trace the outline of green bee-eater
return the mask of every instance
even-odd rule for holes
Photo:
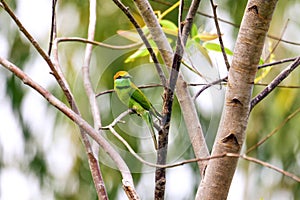
[[[117,95],[121,102],[127,106],[139,115],[147,124],[150,130],[153,140],[156,151],[157,149],[157,142],[154,130],[154,125],[152,115],[159,119],[158,116],[161,116],[160,115],[155,109],[151,103],[139,88],[132,82],[131,81],[131,77],[128,72],[124,71],[118,71],[114,76],[114,89]]]

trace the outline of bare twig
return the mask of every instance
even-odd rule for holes
[[[182,22],[183,1],[180,1],[179,11],[178,18],[178,33],[175,54],[174,53],[171,69],[171,73],[170,75],[168,88],[164,88],[163,103],[163,115],[161,125],[161,130],[163,130],[159,132],[159,139],[157,155],[157,164],[165,164],[167,155],[168,143],[168,138],[171,118],[175,87],[177,83],[178,76],[182,58],[184,51],[184,47],[191,29],[193,20],[195,15],[195,11],[198,8],[200,1],[193,1],[189,11],[186,18],[185,22],[182,27],[181,21]],[[164,199],[165,187],[166,180],[165,173],[165,168],[157,168],[155,178],[155,199]],[[184,41],[181,36],[185,35]],[[184,35],[182,33],[184,29]]]
[[[142,42],[138,43],[135,43],[127,45],[115,45],[107,44],[102,42],[98,42],[93,40],[89,40],[84,38],[76,37],[59,37],[57,38],[56,39],[56,43],[65,42],[79,42],[92,44],[98,46],[104,47],[106,48],[120,50],[134,48],[142,45],[143,44]]]
[[[6,11],[11,17],[15,22],[19,28],[26,37],[39,53],[47,63],[51,70],[58,83],[62,89],[71,107],[74,111],[76,115],[76,121],[68,115],[68,117],[77,122],[79,127],[82,138],[88,157],[90,163],[98,165],[95,161],[96,160],[93,155],[89,140],[86,133],[93,134],[92,130],[86,131],[82,126],[82,124],[78,124],[82,120],[86,123],[80,116],[79,110],[77,107],[69,86],[67,82],[64,77],[60,67],[59,66],[57,48],[57,43],[54,43],[53,45],[55,53],[54,52],[55,61],[54,59],[55,65],[50,58],[40,46],[38,43],[25,28],[13,12],[9,7],[4,0],[1,0],[2,5]],[[67,115],[67,114],[71,112],[65,110],[70,108],[68,108],[43,88],[36,84],[25,74],[15,66],[4,59],[1,58],[3,62],[2,63],[6,64],[7,68],[17,75],[26,85],[28,80],[30,83],[29,85],[39,92],[41,94],[51,103],[49,99],[53,99],[52,105],[59,107],[55,104],[62,104],[61,111]],[[108,143],[102,146],[108,153],[107,148],[111,148],[109,151],[113,153],[109,156],[116,156],[117,159],[115,161],[119,162],[117,164],[123,176],[123,178],[127,180],[133,184],[132,178],[129,170],[127,166],[120,156],[116,153]],[[100,142],[107,143],[103,137]],[[99,137],[95,140],[99,143]],[[125,170],[124,169],[128,171],[122,172],[121,170]]]
[[[222,78],[207,84],[189,84],[192,86],[204,85],[204,87],[199,90],[194,96],[193,99],[196,100],[201,93],[212,86],[223,82],[227,82],[227,78],[229,77],[225,76],[227,77]],[[260,69],[271,66],[278,65],[283,63],[295,61],[298,58],[296,57],[292,58],[283,59],[278,61],[268,63],[258,66],[258,69]],[[299,86],[279,86],[279,85],[276,87],[289,88],[299,88]],[[265,84],[260,83],[256,83],[253,85],[260,85],[265,86]]]
[[[299,57],[291,64],[277,76],[264,90],[251,100],[251,105],[250,110],[252,110],[254,106],[258,103],[263,99],[277,87],[290,73],[300,65],[300,57]]]
[[[183,45],[181,35],[182,28],[181,24],[183,1],[181,0],[180,2],[178,18],[178,28],[179,26],[177,40],[175,53],[173,59],[170,77],[168,83],[168,87],[164,87],[163,102],[163,110],[161,124],[161,131],[159,131],[158,147],[157,154],[157,164],[162,165],[166,164],[166,161],[168,149],[168,137],[169,133],[173,102],[174,98],[174,93],[179,71],[180,66],[183,54]],[[155,199],[164,199],[165,194],[166,174],[166,168],[156,168],[155,177]]]
[[[6,3],[4,0],[1,0],[3,6],[6,11],[11,17],[15,22],[19,28],[26,37],[39,53],[47,63],[51,70],[58,83],[62,89],[72,109],[77,113],[79,113],[79,111],[77,107],[72,94],[69,86],[59,66],[58,60],[57,47],[54,43],[55,50],[55,54],[56,60],[55,58],[56,63],[54,64],[46,53],[40,46],[38,43],[25,28],[17,17]],[[88,149],[87,150],[88,154],[92,150],[88,148],[89,146],[89,141],[87,137],[85,136],[83,132],[81,132],[82,134],[82,138],[84,143]]]
[[[277,61],[276,61],[269,63],[268,63],[258,66],[258,69],[260,69],[271,66],[282,64],[287,62],[291,62],[296,60],[298,58],[296,57],[292,58],[288,58]]]
[[[25,28],[17,17],[4,0],[0,0],[5,10],[10,16],[14,21],[20,30],[34,47],[46,62],[50,68],[52,72],[58,83],[62,89],[69,102],[69,104],[73,107],[74,102],[73,101],[73,97],[70,91],[70,89],[60,69],[56,67],[54,63],[52,62],[50,58],[33,37]]]
[[[127,110],[122,113],[117,117],[112,121],[114,122],[112,122],[107,126],[100,127],[99,129],[104,130],[109,130],[110,125],[112,127],[113,127],[120,122],[124,123],[126,123],[122,121],[122,117],[123,118],[129,114],[130,114],[134,113],[132,111],[132,109],[129,109]]]
[[[109,89],[111,90],[106,90],[96,94],[96,97],[98,97],[105,94],[113,93],[114,91],[114,89]]]
[[[53,63],[52,63],[50,58],[44,51],[40,46],[38,43],[25,28],[17,17],[8,5],[4,0],[0,0],[2,4],[2,5],[5,10],[10,16],[16,24],[20,30],[30,42],[35,48],[47,63],[53,72],[54,70],[55,72]]]
[[[275,40],[288,44],[300,46],[300,43],[299,42],[295,42],[283,39],[280,37],[275,36],[268,34],[267,33],[267,37],[268,37]]]
[[[129,8],[124,5],[120,0],[113,0],[115,4],[119,7],[128,18],[130,21],[135,27],[137,31],[145,45],[156,67],[158,74],[163,85],[166,86],[166,79],[165,75],[157,58],[154,51],[151,46],[148,40],[143,31],[138,23],[135,19],[133,15],[130,13]],[[149,27],[151,33],[151,27]]]
[[[242,155],[230,153],[227,153],[226,156],[229,157],[241,158],[248,161],[253,162],[257,164],[259,164],[263,166],[267,167],[280,173],[298,182],[300,182],[300,177],[299,177],[294,174],[288,172],[268,163],[252,157],[250,157],[246,155]]]
[[[290,89],[300,89],[300,86],[292,85],[279,85],[275,87],[278,87],[276,88]],[[268,86],[268,84],[266,83],[254,83],[255,86]]]
[[[82,67],[83,79],[85,90],[89,100],[91,110],[94,123],[95,130],[97,130],[101,127],[101,123],[100,114],[97,104],[95,95],[90,78],[89,70],[90,62],[92,54],[92,48],[93,48],[92,44],[87,44],[86,47],[83,66]],[[89,163],[94,183],[97,193],[99,199],[107,200],[108,198],[105,185],[102,176],[98,159],[99,145],[93,142],[93,151],[88,155],[90,156]],[[89,17],[88,36],[88,40],[94,40],[96,21],[96,0],[90,0],[89,3],[90,4],[89,9]]]
[[[55,50],[55,54],[56,60],[55,58],[56,63],[54,64],[46,53],[40,46],[38,43],[31,35],[22,24],[4,0],[1,0],[3,6],[6,11],[11,17],[15,22],[19,28],[22,32],[35,48],[47,63],[51,70],[58,83],[62,89],[69,103],[69,104],[74,112],[80,115],[79,110],[77,107],[74,99],[69,86],[59,66],[58,60],[57,47]],[[88,138],[84,130],[79,126],[83,142],[85,146],[87,154],[89,155],[88,157],[89,159],[92,152]],[[57,46],[54,44],[55,48]]]
[[[131,113],[132,112],[130,109],[122,113],[117,117],[114,120],[110,125],[100,128],[103,129],[107,129],[111,131],[125,146],[135,158],[139,160],[142,163],[151,167],[164,168],[171,168],[181,166],[185,164],[196,162],[205,162],[209,160],[221,158],[226,157],[230,157],[241,158],[248,161],[256,163],[274,170],[279,172],[280,173],[293,179],[298,182],[300,182],[300,178],[295,175],[283,170],[268,163],[262,161],[258,159],[244,155],[237,154],[231,153],[223,153],[218,155],[199,158],[195,158],[186,160],[171,164],[166,164],[162,165],[160,164],[156,164],[146,161],[138,155],[122,137],[115,131],[113,127],[122,120],[122,118]],[[300,112],[300,108],[288,117],[289,119],[293,117],[299,112]]]
[[[194,102],[200,94],[207,89],[214,85],[219,84],[223,82],[227,82],[228,77],[226,76],[225,78],[219,79],[210,83],[206,84],[205,85],[205,86],[200,89],[194,96],[193,98]]]
[[[48,56],[52,55],[51,54],[52,46],[53,42],[53,38],[57,37],[53,35],[55,34],[56,36],[56,6],[57,0],[52,0],[52,10],[51,25],[50,34],[49,43]]]
[[[105,151],[116,164],[123,178],[123,180],[130,184],[134,188],[132,177],[130,171],[128,167],[120,155],[103,137],[80,116],[68,107],[54,96],[48,91],[39,85],[35,82],[26,74],[16,66],[0,56],[0,64],[4,66],[5,68],[9,70],[21,80],[25,84],[29,86],[39,93],[53,106],[63,113],[70,119],[75,122],[75,123],[95,140]]]
[[[187,84],[184,80],[183,75],[179,74],[176,91],[177,95],[181,108],[183,112],[184,119],[186,124],[191,124],[187,128],[188,132],[193,148],[196,157],[208,156],[209,152],[206,144],[203,132],[195,106],[191,98]],[[159,50],[163,60],[167,67],[171,67],[173,58],[173,51],[170,44],[168,42],[167,38],[162,29],[148,1],[142,0],[136,0],[135,3],[137,7],[147,26],[148,27],[152,27],[150,30],[151,35]],[[190,10],[187,15],[186,19],[193,19],[197,10],[200,1],[196,0],[191,2]],[[185,34],[185,27],[188,31],[190,25],[191,27],[192,20],[185,20],[185,25],[183,28],[182,40],[185,41],[185,37],[187,39],[188,34]],[[198,163],[199,171],[203,172],[205,168],[205,164],[201,163]]]
[[[218,6],[214,4],[213,0],[210,0],[211,5],[213,10],[214,20],[217,31],[218,36],[221,49],[222,53],[225,63],[227,70],[229,70],[230,66],[229,62],[228,61],[227,55],[225,51],[225,49],[222,38],[222,35],[218,21],[217,12],[216,13],[217,7]]]
[[[286,125],[288,121],[294,117],[300,112],[300,108],[299,108],[296,110],[283,120],[275,129],[263,138],[257,143],[251,147],[246,151],[246,155],[247,154],[254,150],[255,149],[256,149],[266,141],[285,125]]]

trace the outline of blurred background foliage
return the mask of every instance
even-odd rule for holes
[[[80,140],[80,135],[76,126],[55,110],[43,99],[4,69],[0,67],[0,113],[2,128],[0,132],[0,198],[11,195],[6,189],[10,185],[7,176],[12,172],[17,172],[28,180],[27,184],[39,188],[29,192],[28,199],[35,197],[46,199],[97,199],[84,150]],[[140,47],[122,50],[94,47],[91,65],[91,77],[96,93],[114,88],[112,78],[115,72],[125,69],[132,74],[137,85],[159,83],[155,69],[148,56],[138,57],[131,62],[123,62]],[[6,13],[0,8],[0,53],[22,69],[59,98],[65,102],[65,98],[50,74],[46,64],[38,55]],[[274,129],[290,114],[300,106],[299,89],[285,88],[278,88],[255,107],[251,114],[244,149],[249,148]],[[238,176],[242,178],[241,199],[297,199],[300,195],[300,184],[265,167],[240,160]],[[300,154],[300,127],[299,122],[300,116],[296,115],[263,145],[252,151],[250,155],[275,165],[299,176]],[[59,59],[66,77],[71,86],[83,117],[93,125],[88,102],[82,82],[81,69],[85,47],[83,43],[68,42],[59,44]],[[119,30],[134,29],[122,12],[110,1],[97,0],[97,22],[95,40],[115,45],[133,44],[131,41],[117,34]],[[187,53],[192,63],[205,78],[201,78],[186,68],[181,69],[189,83],[206,83],[225,76],[223,60],[219,53],[202,47],[204,41],[194,40],[200,43],[189,46]],[[59,37],[86,37],[88,24],[89,6],[88,1],[67,1],[58,1],[57,10],[57,28]],[[207,142],[211,148],[221,114],[225,87],[220,85],[212,88],[200,96],[197,101],[198,112],[206,135]],[[9,4],[22,21],[27,17],[21,12],[33,12],[33,17],[25,25],[46,51],[48,49],[51,13],[51,3],[47,1],[39,1],[43,8],[25,6],[23,1],[9,1]],[[298,37],[300,30],[298,9],[300,4],[297,0],[279,1],[272,23],[269,34],[279,37],[284,30],[283,39],[295,42],[300,42]],[[147,135],[147,129],[137,116],[126,116],[126,124],[120,124],[117,129],[133,148],[149,161],[155,162],[155,154],[152,150],[152,144]],[[220,23],[225,45],[229,50],[233,51],[238,29],[247,1],[225,0],[227,1],[217,1],[219,17],[234,24]],[[123,145],[108,132],[104,132],[105,137],[117,148],[132,170],[135,182],[142,199],[151,199],[153,187],[153,169],[141,164],[128,153]],[[177,101],[175,101],[171,128],[169,162],[173,162],[194,157]],[[104,152],[100,152],[101,171],[111,200],[124,198],[120,183],[121,179],[120,175]],[[126,109],[118,100],[114,94],[107,94],[97,97],[103,125],[110,123],[116,116]],[[191,179],[186,180],[188,188],[184,191],[167,191],[167,199],[193,199],[199,181],[197,167],[194,163],[184,167],[183,173],[191,173]],[[199,34],[216,33],[212,19],[202,14],[212,15],[209,1],[202,1],[195,23]],[[272,55],[274,60],[298,56],[300,51],[299,46],[281,42]],[[159,111],[162,103],[161,95],[162,87],[143,89]],[[151,0],[151,4],[156,11],[164,12],[177,1]],[[258,81],[262,83],[269,83],[288,64],[282,64],[271,69],[267,76]],[[281,84],[287,86],[299,86],[299,69],[297,69]],[[144,25],[132,1],[124,1],[141,25]],[[266,57],[277,41],[268,38],[262,59]],[[177,8],[163,18],[177,24]],[[46,21],[39,21],[39,9],[46,14]],[[259,93],[264,87],[255,85],[253,95]],[[191,87],[191,93],[196,93],[199,87]],[[181,180],[166,183],[171,187]],[[146,134],[140,137],[139,128]],[[189,5],[191,1],[185,1],[185,6]],[[286,30],[282,29],[289,20]],[[241,187],[240,182],[237,187]]]

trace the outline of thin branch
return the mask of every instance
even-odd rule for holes
[[[83,64],[82,68],[84,87],[89,100],[91,110],[94,123],[95,130],[98,130],[101,125],[100,113],[97,104],[95,95],[90,78],[90,73],[89,69],[93,46],[92,44],[87,44],[86,47]],[[98,160],[99,145],[94,142],[93,147],[94,151],[89,154],[90,160],[88,158],[92,176],[97,193],[99,199],[107,200],[108,197],[105,185],[102,176]],[[89,3],[90,4],[89,9],[89,15],[88,36],[88,40],[94,40],[96,21],[96,0],[90,0]]]
[[[282,64],[287,62],[291,62],[296,60],[298,58],[296,57],[292,58],[288,58],[277,61],[276,61],[269,63],[268,63],[258,66],[258,69],[260,69],[271,66]]]
[[[4,0],[1,0],[3,6],[6,11],[11,17],[15,22],[21,31],[35,48],[38,52],[43,58],[46,61],[58,83],[62,89],[72,109],[76,114],[80,115],[80,113],[70,89],[70,88],[59,66],[57,48],[56,44],[54,44],[54,48],[55,54],[54,53],[55,60],[55,64],[52,62],[50,58],[46,53],[40,46],[38,43],[31,35],[22,24]],[[88,155],[88,158],[90,163],[94,163],[94,159],[92,159],[92,151],[89,140],[84,129],[80,126],[79,127],[80,131],[85,148]],[[12,69],[19,69],[16,67],[11,65]],[[25,74],[21,74],[24,78]],[[9,65],[12,63],[5,63]],[[40,88],[41,91],[44,88]],[[48,93],[47,96],[49,95]]]
[[[195,101],[201,93],[212,86],[217,85],[215,84],[219,84],[223,82],[227,82],[228,78],[228,76],[225,77],[221,79],[219,79],[210,83],[204,85],[206,86],[203,87],[194,95],[193,100]]]
[[[70,119],[73,121],[82,129],[96,141],[104,150],[116,164],[122,176],[124,181],[131,184],[132,188],[134,188],[133,180],[129,169],[125,162],[120,155],[104,138],[79,115],[72,110],[59,100],[43,87],[39,85],[35,82],[26,74],[16,66],[0,56],[0,64],[10,71],[20,79],[25,84],[29,86],[39,93],[53,106],[63,113]]]
[[[163,85],[166,86],[166,80],[165,75],[158,60],[157,56],[156,56],[154,51],[149,42],[142,29],[129,10],[129,8],[124,5],[120,0],[113,0],[115,4],[119,7],[128,18],[130,21],[135,27],[142,40],[146,47],[154,63],[158,74]],[[151,32],[151,27],[149,27],[149,28]]]
[[[294,85],[279,85],[276,87],[280,88],[287,89],[300,89],[300,86]],[[190,83],[187,85],[192,87],[199,86],[205,86],[209,85],[210,87],[214,85],[214,84],[210,83],[206,84],[208,83]],[[268,84],[266,83],[255,83],[252,85],[259,86],[268,86]],[[218,83],[215,83],[218,84],[222,85],[222,86],[227,84],[227,80],[225,79],[223,83],[222,82]],[[218,79],[218,80],[215,81],[218,82],[222,79]],[[105,90],[103,93],[106,92]]]
[[[251,111],[253,107],[262,100],[276,88],[290,73],[300,65],[300,57],[299,57],[291,64],[277,76],[264,90],[251,100],[251,105],[250,109]]]
[[[33,37],[25,28],[17,17],[6,3],[4,0],[0,0],[5,10],[10,16],[14,21],[20,30],[34,47],[46,62],[50,68],[53,74],[68,100],[70,105],[73,106],[74,102],[72,101],[73,99],[70,89],[62,73],[55,65],[51,60],[50,58]]]
[[[63,113],[70,119],[75,122],[78,126],[85,130],[100,146],[106,151],[111,158],[117,165],[124,179],[129,180],[133,184],[132,178],[129,170],[124,160],[120,157],[119,153],[115,151],[111,145],[92,127],[80,116],[68,107],[54,96],[47,90],[35,82],[26,74],[16,66],[4,58],[0,57],[0,64],[4,67],[10,71],[20,79],[26,85],[32,88],[39,93],[53,106],[59,110]]]
[[[35,48],[38,52],[43,58],[46,61],[58,83],[62,89],[69,103],[69,104],[74,111],[79,114],[79,112],[69,86],[59,66],[58,60],[57,47],[55,43],[54,44],[55,52],[54,56],[56,59],[54,60],[55,64],[52,62],[50,58],[46,53],[40,46],[38,43],[31,35],[22,24],[4,0],[1,0],[2,3],[4,8],[8,14],[9,14],[21,31]],[[82,130],[81,131],[82,139],[85,145],[87,152],[88,153],[92,152],[90,147],[88,138],[87,138]]]
[[[59,66],[57,48],[57,43],[52,44],[55,49],[55,65],[50,58],[37,42],[25,28],[13,12],[9,7],[4,0],[1,0],[3,7],[15,22],[21,31],[35,48],[47,63],[51,70],[58,83],[62,89],[72,109],[75,113],[77,117],[80,115],[79,110],[77,107],[69,86],[67,82],[64,77],[60,67]],[[25,74],[15,66],[6,60],[1,58],[2,63],[6,64],[8,69],[15,73],[26,85],[28,80],[32,85],[29,85],[36,90],[42,95],[51,103],[49,99],[53,99],[52,105],[58,107],[57,103],[62,103],[58,100],[47,91],[43,88],[36,84]],[[79,121],[83,119],[79,116],[77,123],[79,127],[82,138],[88,157],[90,163],[95,163],[92,155],[92,151],[89,140],[86,134],[94,134],[91,130],[89,131],[85,130],[81,125]],[[132,178],[129,170],[126,164],[113,149],[108,151],[114,153],[110,156],[116,156],[116,161],[122,174],[123,178],[127,180],[133,184]],[[106,149],[112,147],[102,144],[104,149],[109,153]],[[64,110],[69,108],[59,109],[67,115],[68,111]],[[103,138],[101,142],[106,142]],[[128,171],[122,172],[123,169]],[[66,105],[62,104],[62,108]],[[70,118],[75,121],[76,120],[68,116]],[[99,142],[100,140],[96,141]]]
[[[57,0],[52,0],[52,10],[51,25],[50,34],[49,43],[48,56],[52,55],[51,54],[52,46],[53,42],[53,38],[57,37],[53,35],[56,35],[56,6]]]
[[[128,45],[113,45],[100,42],[95,41],[93,40],[89,40],[84,38],[76,37],[58,37],[60,38],[56,38],[56,43],[65,42],[79,42],[92,44],[98,46],[107,48],[112,49],[120,50],[133,48],[141,46],[143,43],[144,42],[130,44]]]
[[[109,94],[114,92],[114,89],[109,89],[111,90],[106,90],[96,94],[96,97],[98,97],[105,94]]]
[[[161,131],[159,131],[159,135],[157,157],[157,164],[165,164],[166,162],[168,146],[168,138],[171,118],[175,87],[176,86],[179,73],[180,66],[184,51],[184,47],[191,29],[193,20],[195,15],[195,11],[198,7],[201,1],[193,1],[189,11],[186,17],[185,22],[182,27],[182,14],[184,3],[185,2],[181,0],[179,6],[178,23],[178,34],[177,38],[175,54],[174,54],[172,62],[171,71],[168,88],[164,88],[163,101],[163,115],[161,125]],[[165,187],[166,180],[165,173],[166,173],[164,168],[157,168],[155,175],[155,199],[164,199]],[[185,41],[182,37],[183,33],[183,28],[184,30]]]
[[[290,89],[300,89],[300,86],[292,85],[279,85],[275,87],[278,87],[276,88]],[[268,86],[268,84],[264,83],[254,83],[255,86]]]
[[[218,155],[199,158],[195,158],[186,160],[171,164],[166,164],[162,165],[160,164],[156,164],[146,161],[138,155],[122,137],[117,133],[113,127],[118,123],[123,121],[121,119],[132,112],[130,109],[122,113],[117,117],[116,117],[112,123],[107,126],[101,128],[101,129],[106,130],[110,130],[125,146],[134,157],[142,163],[151,167],[164,168],[171,168],[181,166],[185,164],[196,162],[204,162],[209,160],[221,158],[226,157],[230,157],[241,158],[248,161],[256,163],[274,170],[288,177],[289,177],[298,182],[300,182],[300,178],[295,175],[283,170],[268,163],[262,161],[256,158],[250,157],[244,154],[244,155],[237,154],[231,153],[223,153]],[[289,118],[293,118],[296,113],[300,112],[300,107],[299,109],[289,116]]]
[[[300,43],[299,42],[295,42],[283,39],[279,37],[268,34],[267,33],[267,37],[268,37],[275,40],[288,44],[299,46],[300,46]]]
[[[195,101],[199,96],[202,92],[214,85],[219,84],[223,82],[227,82],[227,77],[228,79],[227,75],[226,77],[217,80],[207,84],[188,84],[191,86],[195,86],[204,85],[204,87],[202,88],[194,95],[193,100]],[[260,69],[271,66],[282,64],[287,62],[291,62],[296,60],[299,57],[296,57],[292,58],[288,58],[273,62],[264,64],[259,66],[258,65],[258,69]],[[299,86],[282,86],[278,85],[277,87],[288,88],[299,88]],[[260,83],[256,83],[253,85],[260,85],[265,86],[265,84]]]
[[[247,154],[254,150],[255,149],[256,149],[265,142],[272,136],[276,133],[284,126],[286,125],[288,121],[294,117],[300,112],[300,108],[299,108],[296,110],[283,120],[275,129],[263,138],[257,143],[251,147],[246,151],[246,155]]]
[[[280,173],[298,182],[300,182],[300,177],[299,177],[294,174],[290,173],[271,164],[260,160],[256,158],[250,157],[246,155],[242,155],[230,153],[227,153],[226,156],[229,157],[241,158],[248,161],[253,162],[257,164],[261,165],[265,167],[267,167]]]
[[[216,13],[217,7],[218,6],[214,4],[213,0],[210,0],[211,5],[213,10],[214,20],[217,31],[218,36],[221,49],[225,64],[228,71],[229,71],[230,65],[228,61],[227,54],[226,55],[225,49],[222,38],[222,35],[218,21],[217,12]]]
[[[175,88],[179,72],[179,70],[183,54],[183,44],[181,36],[182,28],[181,24],[182,18],[182,13],[183,1],[181,0],[179,6],[178,23],[178,33],[175,53],[173,59],[170,77],[168,83],[168,87],[164,87],[163,102],[163,108],[161,124],[161,130],[159,131],[157,157],[157,164],[162,165],[166,164],[167,155],[168,151],[168,139],[172,110],[174,95]],[[164,199],[165,194],[166,174],[166,168],[156,168],[155,175],[155,199]]]
[[[20,30],[30,42],[44,59],[50,67],[52,69],[54,69],[53,63],[51,62],[50,58],[44,51],[40,46],[38,43],[25,28],[17,17],[8,5],[4,0],[0,0],[4,9],[10,16],[16,24]]]
[[[196,109],[191,97],[187,84],[184,79],[181,73],[180,73],[178,78],[176,91],[177,97],[179,101],[183,113],[185,124],[190,124],[187,127],[188,134],[193,147],[194,152],[197,157],[202,157],[210,155],[206,144],[203,132]],[[168,41],[166,36],[163,31],[148,1],[142,0],[134,0],[135,3],[140,13],[144,20],[147,27],[152,27],[150,30],[151,35],[159,50],[163,60],[167,67],[171,67],[173,58],[173,51],[171,46]],[[188,13],[186,19],[193,19],[199,5],[200,1],[192,1],[189,12]],[[185,28],[188,30],[192,22],[192,20],[185,20],[185,24],[183,28],[183,42],[189,34],[185,34]],[[205,163],[199,162],[198,166],[200,173],[204,172],[205,167]]]

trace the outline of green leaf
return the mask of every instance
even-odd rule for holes
[[[163,28],[168,28],[168,29],[177,31],[178,28],[177,27],[174,23],[168,20],[160,20],[160,22],[159,22]]]
[[[142,46],[136,51],[131,55],[123,62],[127,63],[132,62],[136,59],[140,57],[143,57],[149,55],[149,52],[145,46],[144,44],[143,46]],[[153,40],[149,40],[149,42],[155,52],[156,46],[156,45],[154,41]]]
[[[222,52],[220,45],[215,43],[205,42],[204,44],[203,42],[203,47],[207,49],[208,50],[220,52]],[[225,47],[225,52],[227,55],[231,55],[232,57],[233,53],[230,49],[229,49]]]
[[[198,32],[197,26],[193,23],[191,31],[191,37],[193,38],[197,36]]]
[[[173,35],[177,36],[177,33],[178,29],[176,25],[172,22],[168,20],[160,20],[160,23],[164,32],[167,34]]]
[[[147,49],[146,50],[145,46],[140,47],[136,52],[135,52],[127,58],[124,62],[127,63],[132,62],[136,59],[140,57],[146,56],[150,54],[149,53]]]

